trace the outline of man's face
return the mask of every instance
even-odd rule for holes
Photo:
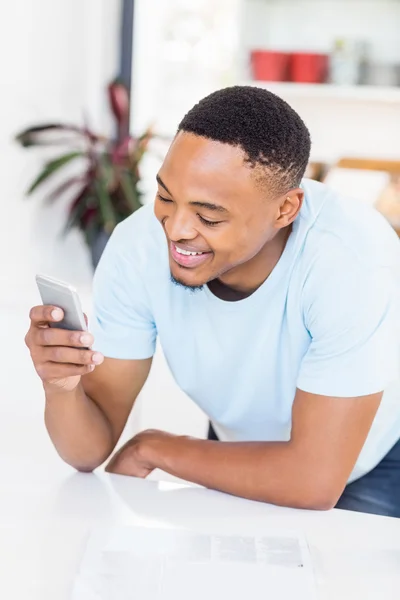
[[[158,183],[158,192],[155,203],[155,215],[162,225],[168,241],[171,274],[176,281],[186,286],[195,288],[229,273],[246,269],[244,265],[255,257],[283,226],[280,220],[282,199],[268,198],[266,189],[257,182],[253,169],[245,163],[243,151],[229,145],[213,141],[181,131],[172,144],[157,177]]]

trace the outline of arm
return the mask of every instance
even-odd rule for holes
[[[49,434],[60,456],[67,462],[79,470],[90,471],[103,463],[113,450],[123,430],[136,398],[148,376],[155,348],[156,330],[145,286],[136,253],[138,247],[130,242],[138,239],[129,221],[116,228],[104,252],[95,274],[93,287],[94,305],[94,318],[90,325],[93,335],[81,332],[71,332],[49,327],[51,321],[62,319],[62,314],[56,320],[52,316],[53,307],[35,307],[31,313],[31,327],[26,338],[36,370],[44,383],[46,397],[45,420]],[[94,350],[85,350],[93,344]]]
[[[92,471],[105,461],[113,450],[123,430],[136,398],[147,378],[151,364],[151,359],[133,361],[107,359],[91,373],[83,377],[81,382],[73,391],[66,391],[53,386],[46,386],[45,422],[50,437],[57,451],[63,460],[80,471]]]
[[[63,315],[61,310],[50,306],[37,306],[30,311],[31,325],[25,340],[30,352],[34,366],[43,383],[46,398],[45,409],[45,423],[51,439],[59,454],[65,461],[79,470],[90,471],[100,465],[111,453],[119,439],[135,400],[148,376],[152,359],[134,360],[122,360],[104,359],[101,353],[86,349],[93,344],[93,337],[87,332],[75,332],[49,327],[52,322],[61,320]]]
[[[159,468],[171,474],[194,483],[246,498],[286,506],[313,509],[331,509],[340,497],[364,443],[380,402],[382,393],[356,398],[337,398],[318,396],[298,390],[293,407],[293,422],[290,442],[246,442],[232,443],[208,441],[168,435],[161,432],[144,432],[129,442],[112,460],[106,470],[111,472],[141,476],[155,468]]]

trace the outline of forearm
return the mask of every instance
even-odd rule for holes
[[[111,452],[113,447],[111,428],[105,416],[98,406],[86,395],[81,384],[73,392],[52,391],[46,390],[45,422],[48,433],[57,451],[63,460],[75,468],[82,471],[90,471],[97,467],[104,462]]]
[[[313,471],[312,465],[297,454],[291,442],[252,443],[226,443],[200,440],[183,437],[176,437],[157,450],[155,459],[157,467],[177,477],[214,489],[249,499],[285,506],[304,508],[331,508],[331,493]]]

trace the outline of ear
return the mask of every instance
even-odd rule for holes
[[[279,206],[279,210],[276,222],[276,227],[280,229],[288,226],[295,220],[299,213],[304,199],[304,192],[299,188],[291,190],[281,199]]]

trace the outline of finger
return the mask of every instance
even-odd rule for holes
[[[125,447],[124,445],[122,448],[121,448],[111,457],[106,466],[105,469],[108,472],[116,472],[118,469],[120,462],[121,455],[123,454]]]
[[[86,324],[87,328],[89,324],[87,315],[85,314],[87,313],[84,313],[84,317]]]
[[[108,463],[105,468],[105,471],[109,473],[119,474],[124,475],[130,474],[134,474],[135,468],[134,464],[130,466],[130,471],[132,471],[132,473],[127,473],[127,469],[126,462],[124,465],[124,461],[120,461],[118,457],[113,457]]]
[[[125,461],[115,461],[111,460],[105,467],[105,472],[113,474],[128,476],[140,478],[146,478],[150,474],[152,470],[139,464],[136,464],[132,462],[128,463]]]
[[[111,474],[120,474],[114,470],[111,465],[107,465],[104,469],[105,472]]]
[[[93,352],[89,350],[71,348],[62,346],[48,346],[42,349],[41,360],[45,362],[80,365],[98,365],[102,363],[104,359],[103,355],[97,352]]]
[[[34,341],[39,346],[65,346],[75,348],[87,348],[91,347],[94,341],[93,336],[88,332],[72,331],[55,328],[38,328],[34,334]]]
[[[112,458],[107,464],[105,467],[105,472],[112,473],[114,472],[114,468],[115,462]]]
[[[63,311],[59,307],[47,305],[40,305],[32,308],[29,316],[32,323],[37,326],[44,325],[54,322],[59,322],[63,319],[64,315]]]
[[[95,369],[95,365],[79,365],[55,363],[49,363],[49,362],[37,367],[38,374],[43,381],[47,381],[65,379],[75,376],[82,376],[91,372]]]

